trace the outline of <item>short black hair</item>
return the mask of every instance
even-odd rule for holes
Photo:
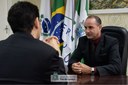
[[[99,25],[103,24],[102,23],[101,19],[97,16],[93,15],[91,15],[87,17],[87,19],[92,18],[94,18]]]
[[[17,32],[29,32],[30,33],[34,25],[34,22],[37,17],[39,17],[39,10],[37,6],[29,2],[25,1],[20,1],[16,3],[10,8],[10,9],[8,13],[8,18],[7,18],[9,25],[10,23],[11,28],[14,33]]]

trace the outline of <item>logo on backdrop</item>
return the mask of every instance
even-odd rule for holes
[[[84,26],[81,22],[80,24],[79,22],[78,27],[76,30],[76,34],[78,38],[84,36],[85,35]]]
[[[43,18],[42,23],[43,34],[45,35],[49,35],[50,33],[51,24],[49,19],[47,18]]]

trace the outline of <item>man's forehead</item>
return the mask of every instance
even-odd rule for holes
[[[84,21],[87,22],[88,21],[92,22],[96,22],[96,19],[94,18],[88,18]]]
[[[96,18],[90,18],[86,19],[86,20],[84,24],[85,25],[97,25],[98,24],[95,19]]]

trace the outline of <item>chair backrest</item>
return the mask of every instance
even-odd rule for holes
[[[128,50],[128,32],[125,28],[117,26],[106,26],[102,28],[102,32],[110,36],[117,38],[119,42],[119,50],[122,63],[122,75],[126,75],[127,65]]]

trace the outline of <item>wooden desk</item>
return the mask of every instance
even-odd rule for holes
[[[70,85],[82,85],[80,84],[85,85],[91,85],[89,84],[94,85],[127,85],[127,79],[128,77],[126,76],[102,76],[104,77],[97,76],[83,75],[79,75],[78,74],[77,79],[78,77],[77,82],[71,82],[67,84]]]

